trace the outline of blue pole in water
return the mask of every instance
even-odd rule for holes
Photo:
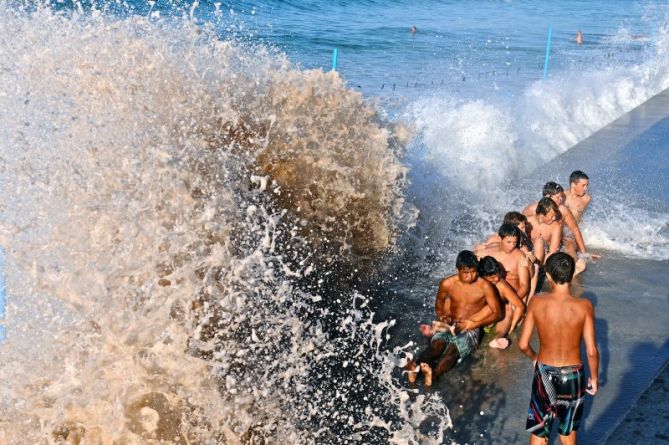
[[[5,274],[5,253],[4,248],[0,247],[0,321],[4,320],[6,315],[6,297]],[[4,325],[0,325],[0,343],[4,343],[6,336],[6,330]]]
[[[333,52],[332,65],[332,70],[335,71],[336,71],[337,64],[338,50],[337,48],[334,48]]]
[[[552,27],[549,26],[548,33],[546,51],[546,53],[544,65],[544,70],[543,79],[546,79],[547,77],[548,68],[550,51],[551,41]]]
[[[654,25],[651,33],[649,37],[648,54],[648,63],[652,63],[653,58],[654,46],[654,40],[656,32],[656,25]]]

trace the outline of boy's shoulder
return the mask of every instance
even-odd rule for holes
[[[440,281],[440,286],[443,287],[449,286],[452,285],[453,282],[456,278],[457,280],[457,275],[453,274],[444,278]]]

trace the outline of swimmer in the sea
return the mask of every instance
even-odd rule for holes
[[[578,30],[575,37],[575,41],[579,46],[583,44],[583,35],[581,31],[579,30]]]
[[[416,26],[414,25],[410,28],[410,32],[413,34],[416,34],[417,32],[418,31]]]
[[[423,373],[425,386],[432,386],[433,379],[448,371],[460,360],[465,358],[476,350],[482,337],[482,327],[501,320],[501,305],[495,288],[487,281],[478,277],[478,261],[473,252],[465,250],[459,253],[456,260],[456,274],[443,279],[440,283],[435,303],[435,310],[438,321],[444,322],[448,325],[455,325],[453,329],[446,328],[442,331],[435,332],[430,341],[429,347],[420,353],[417,358],[409,361],[404,367],[410,383],[415,382],[419,373]]]

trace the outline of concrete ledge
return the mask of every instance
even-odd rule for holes
[[[632,443],[645,444],[669,444],[669,361],[667,361],[652,380],[648,386],[622,417],[611,429],[599,443],[603,445],[627,445]]]

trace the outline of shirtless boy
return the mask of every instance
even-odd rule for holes
[[[587,255],[586,249],[582,235],[576,219],[568,207],[564,205],[565,195],[563,187],[556,183],[551,181],[546,183],[543,188],[542,194],[544,198],[550,198],[557,204],[560,214],[559,222],[562,224],[564,233],[562,239],[562,244],[566,252],[570,254],[575,260],[577,257],[577,247],[583,255]],[[537,203],[532,203],[525,208],[523,212],[526,216],[533,214]]]
[[[478,268],[478,275],[495,286],[504,304],[503,309],[503,319],[496,323],[494,333],[495,338],[488,345],[493,348],[506,349],[509,345],[509,341],[507,335],[514,330],[525,313],[525,305],[514,289],[504,280],[500,264],[492,256],[486,256],[480,260]]]
[[[536,290],[540,265],[537,259],[537,252],[541,252],[542,259],[544,250],[543,240],[539,238],[536,244],[530,239],[526,216],[519,212],[515,211],[511,211],[504,214],[503,224],[511,224],[517,227],[519,231],[519,248],[526,256],[530,264],[530,289],[528,295],[528,301],[534,294]],[[475,246],[475,252],[479,258],[488,255],[489,250],[499,245],[501,239],[498,234],[493,234],[485,242]]]
[[[482,336],[481,327],[498,321],[501,317],[501,307],[495,288],[487,281],[478,277],[477,271],[478,261],[473,252],[465,250],[459,253],[456,260],[457,274],[444,278],[440,283],[435,303],[435,309],[438,320],[444,325],[434,324],[438,330],[432,337],[429,347],[414,360],[410,360],[404,368],[408,375],[409,382],[414,383],[419,372],[423,372],[425,385],[430,386],[435,378],[451,369],[459,359],[463,359],[475,351],[479,344]],[[454,325],[452,331],[446,324]]]
[[[500,243],[485,250],[485,254],[491,256],[501,264],[504,270],[503,278],[508,282],[521,299],[525,299],[529,296],[530,287],[531,265],[525,254],[519,248],[519,244],[521,236],[519,229],[514,225],[506,223],[501,225],[498,231],[498,235],[500,239]]]
[[[558,220],[560,212],[556,203],[549,198],[543,198],[536,204],[534,216],[527,215],[527,221],[530,231],[530,238],[534,244],[541,243],[545,246],[544,251],[536,251],[536,255],[539,262],[543,264],[546,257],[558,251],[560,247],[562,234],[562,227]]]
[[[577,222],[580,223],[583,214],[591,202],[592,198],[587,192],[589,185],[589,178],[583,171],[577,170],[572,172],[569,179],[570,181],[570,187],[565,196],[565,205],[569,208]]]
[[[534,375],[526,428],[531,434],[530,444],[548,444],[552,422],[557,417],[559,421],[559,432],[562,445],[576,444],[576,433],[583,413],[585,392],[595,395],[598,390],[599,351],[596,344],[594,322],[594,310],[590,300],[574,297],[570,292],[570,283],[573,277],[575,266],[574,260],[567,253],[557,252],[547,259],[545,269],[552,291],[534,299],[529,305],[518,346],[534,363]],[[590,375],[586,386],[585,374],[581,358],[581,344],[584,340]],[[535,326],[538,332],[539,342],[538,355],[531,346],[530,341]]]
[[[503,224],[511,224],[517,227],[520,233],[519,248],[526,256],[530,262],[534,262],[536,259],[536,255],[534,249],[536,248],[530,239],[526,225],[527,221],[527,217],[521,213],[516,211],[510,211],[505,214],[503,220]],[[475,253],[479,256],[477,251],[485,252],[485,249],[493,248],[500,243],[501,239],[497,233],[491,235],[485,242],[475,246]]]

